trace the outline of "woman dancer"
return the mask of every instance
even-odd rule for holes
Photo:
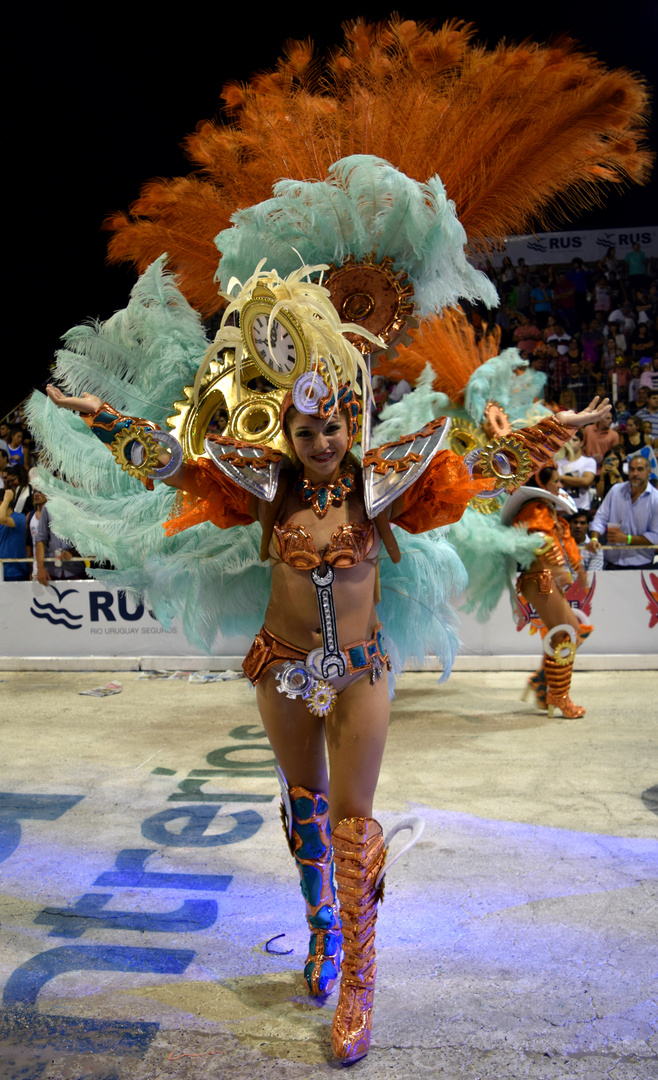
[[[501,518],[505,524],[526,528],[529,533],[537,533],[539,541],[535,561],[517,578],[517,593],[535,609],[544,624],[541,632],[545,652],[542,665],[528,681],[524,699],[533,691],[539,708],[547,710],[550,717],[558,707],[565,718],[576,719],[585,716],[585,709],[571,702],[569,691],[576,648],[592,633],[593,627],[580,622],[564,595],[564,591],[577,576],[586,585],[579,550],[571,535],[568,522],[558,511],[573,512],[573,508],[560,495],[560,478],[556,466],[550,464],[541,469],[527,486],[517,489],[501,512]]]
[[[389,523],[417,533],[457,520],[471,498],[494,482],[470,475],[461,458],[440,448],[442,421],[436,420],[419,433],[365,454],[362,479],[349,452],[358,429],[359,404],[350,386],[334,384],[318,355],[310,357],[316,369],[301,376],[281,403],[280,420],[295,466],[277,473],[283,455],[266,447],[218,436],[206,436],[206,456],[189,462],[162,479],[184,493],[167,530],[171,535],[206,519],[223,528],[258,520],[263,528],[262,554],[272,562],[272,590],[264,624],[244,663],[245,674],[256,684],[261,718],[286,781],[287,832],[300,874],[311,937],[305,975],[312,995],[329,994],[338,976],[343,947],[341,988],[332,1030],[333,1051],[345,1063],[357,1060],[368,1053],[376,969],[374,931],[386,853],[381,827],[372,817],[373,801],[386,739],[389,717],[389,691],[383,672],[389,664],[375,607],[378,598],[377,556],[382,542],[393,562],[401,557]],[[586,413],[561,413],[513,436],[512,455],[527,455],[536,470],[570,437],[570,430],[608,414],[609,405],[594,401]],[[79,411],[92,431],[106,442],[136,438],[135,427],[154,431],[154,425],[121,416],[95,396],[69,397],[50,386],[47,395],[60,407]],[[374,498],[365,488],[383,475],[388,495]],[[272,465],[275,491],[265,495],[267,465]],[[276,353],[282,338],[275,334],[268,347]],[[312,327],[316,331],[320,299],[316,299]],[[171,468],[166,454],[159,453],[162,468]],[[337,897],[333,882],[332,847],[336,870]],[[262,455],[252,469],[254,449]]]

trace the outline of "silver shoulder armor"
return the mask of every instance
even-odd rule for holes
[[[276,493],[280,468],[284,456],[281,452],[268,447],[216,435],[208,435],[204,441],[204,450],[221,472],[239,486],[258,498],[271,503]]]
[[[362,462],[365,505],[367,516],[372,520],[419,479],[441,447],[450,428],[451,419],[443,417],[430,422],[420,431],[398,440],[367,451]]]

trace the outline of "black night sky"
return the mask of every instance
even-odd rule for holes
[[[107,212],[128,207],[150,177],[182,175],[190,170],[178,144],[200,119],[217,115],[221,85],[273,65],[287,37],[312,37],[321,51],[340,40],[340,22],[361,14],[373,19],[385,18],[390,8],[369,4],[308,5],[306,13],[294,18],[289,7],[270,6],[259,14],[256,6],[182,5],[168,16],[163,7],[136,3],[132,6],[26,8],[15,18],[13,38],[7,33],[7,61],[15,56],[8,123],[5,208],[9,294],[11,299],[0,402],[0,416],[43,381],[62,332],[89,317],[106,317],[125,304],[135,275],[129,268],[108,268],[104,263],[106,236],[99,228]],[[615,10],[589,0],[555,0],[547,5],[491,4],[476,0],[461,6],[418,3],[399,9],[404,17],[441,23],[454,16],[477,23],[480,39],[492,47],[499,39],[545,41],[566,31],[610,67],[625,67],[643,74],[651,85],[657,85],[658,5],[652,0],[629,0]],[[586,227],[642,226],[656,223],[656,179],[649,185],[609,196],[607,204],[576,223]]]

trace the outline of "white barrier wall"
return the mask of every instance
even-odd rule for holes
[[[52,658],[83,657],[114,658],[136,657],[159,658],[204,658],[204,654],[189,644],[177,622],[166,632],[150,611],[132,596],[106,588],[93,580],[59,582],[46,588],[35,582],[0,583],[0,663],[4,668],[17,666],[12,658]],[[658,573],[654,571],[601,572],[595,578],[591,617],[597,631],[582,648],[582,653],[655,656],[658,639]],[[472,616],[461,615],[462,656],[536,657],[540,650],[540,639],[526,628],[517,633],[508,597],[504,597],[488,623],[481,624]],[[214,642],[213,657],[230,659],[232,663],[244,656],[251,642],[246,638],[219,638]]]

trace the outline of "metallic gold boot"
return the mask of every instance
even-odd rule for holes
[[[290,846],[300,874],[300,887],[306,903],[306,916],[311,935],[304,973],[311,996],[325,996],[332,992],[340,969],[342,938],[333,874],[333,860],[329,827],[328,804],[326,796],[298,786],[288,789],[291,812]]]
[[[376,969],[375,956],[375,928],[378,901],[381,897],[382,889],[378,882],[384,867],[386,849],[381,827],[373,818],[354,817],[342,820],[332,832],[337,886],[343,930],[344,955],[339,999],[332,1027],[332,1046],[338,1059],[347,1063],[356,1061],[365,1056],[369,1050]]]

